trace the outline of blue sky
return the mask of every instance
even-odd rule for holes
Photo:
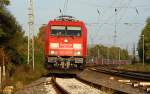
[[[141,31],[144,27],[146,19],[150,16],[150,0],[68,0],[68,5],[65,13],[69,15],[71,15],[87,23],[88,33],[88,42],[89,44],[93,43],[95,44],[97,43],[111,46],[112,44],[113,46],[113,37],[115,29],[115,18],[117,25],[116,23],[117,38],[116,45],[126,48],[127,46],[132,48],[133,44],[133,43],[137,43],[140,36]],[[35,24],[36,30],[35,32],[37,35],[38,29],[42,24],[47,24],[49,20],[53,19],[60,15],[59,9],[63,9],[65,0],[34,0],[35,12]],[[11,0],[11,4],[8,8],[15,16],[18,22],[22,25],[26,33],[28,31],[28,27],[27,23],[28,21],[27,0]],[[117,14],[115,17],[115,7],[117,10]],[[97,8],[100,12],[100,15],[98,15],[97,10]],[[96,24],[90,24],[92,23],[98,23]],[[138,10],[138,14],[137,12],[136,10]],[[129,24],[124,24],[127,23]]]

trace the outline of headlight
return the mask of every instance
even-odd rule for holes
[[[53,48],[58,48],[59,47],[59,43],[50,43],[50,47]]]
[[[55,52],[56,51],[51,51],[51,54],[54,54]]]
[[[74,52],[74,55],[80,56],[81,55],[81,51],[78,51]]]
[[[76,49],[81,49],[82,48],[81,44],[73,44],[73,48]]]
[[[78,50],[77,55],[81,55],[81,52],[79,51]]]

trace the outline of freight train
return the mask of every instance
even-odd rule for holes
[[[87,50],[87,29],[84,22],[82,21],[76,20],[74,17],[70,16],[60,16],[55,19],[50,21],[49,22],[46,27],[45,32],[45,67],[49,69],[49,68],[53,68],[70,69],[70,68],[83,69],[86,62]]]

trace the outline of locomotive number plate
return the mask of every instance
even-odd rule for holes
[[[73,44],[60,44],[60,48],[73,48]]]

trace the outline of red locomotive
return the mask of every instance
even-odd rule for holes
[[[51,21],[50,21],[46,27],[46,31],[45,48],[45,64],[47,68],[56,68],[54,67],[61,68],[66,68],[64,69],[73,68],[83,68],[86,62],[87,50],[87,30],[85,26],[84,22],[75,19],[71,16],[59,16],[58,18]]]

